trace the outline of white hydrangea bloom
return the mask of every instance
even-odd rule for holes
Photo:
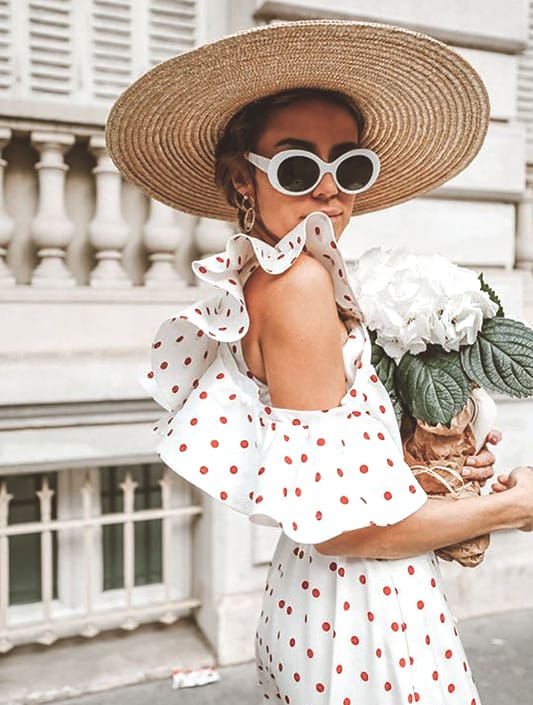
[[[367,327],[376,332],[376,342],[398,363],[405,352],[417,354],[426,350],[428,344],[437,344],[447,351],[458,351],[460,346],[473,344],[485,318],[492,318],[499,308],[481,288],[480,280],[474,271],[460,267],[440,255],[415,255],[402,248],[391,248],[373,247],[365,252],[356,263],[353,271],[352,284],[362,310],[365,314]]]

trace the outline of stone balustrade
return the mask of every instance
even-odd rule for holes
[[[124,182],[106,151],[103,130],[71,129],[63,126],[40,124],[37,129],[14,123],[0,126],[0,287],[33,287],[37,290],[82,287],[104,289],[128,289],[145,286],[153,290],[184,286],[191,259],[201,257],[224,248],[226,239],[233,230],[232,224],[202,219],[179,212],[146,196],[131,185]]]

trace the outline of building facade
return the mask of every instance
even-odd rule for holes
[[[189,261],[221,250],[236,226],[174,212],[123,182],[105,151],[103,131],[111,101],[139,74],[172,55],[236,30],[275,20],[334,17],[393,23],[426,32],[454,46],[481,73],[490,94],[491,121],[484,147],[469,167],[442,187],[403,205],[354,218],[340,246],[349,264],[369,247],[405,245],[415,252],[443,254],[455,262],[481,272],[501,296],[506,314],[533,325],[533,37],[529,28],[533,10],[525,0],[417,3],[412,0],[361,0],[266,2],[243,0],[0,0],[0,342],[0,654],[32,642],[51,645],[65,635],[93,637],[110,628],[130,630],[147,623],[171,624],[185,615],[193,616],[222,665],[253,657],[253,628],[278,530],[254,525],[196,491],[158,461],[151,426],[160,411],[138,383],[158,323],[210,291],[193,280]],[[533,571],[529,537],[519,531],[496,534],[483,565],[474,570],[443,564],[450,599],[458,616],[533,605]],[[528,440],[533,431],[533,401],[495,397],[504,441],[497,447],[497,473],[530,461]]]

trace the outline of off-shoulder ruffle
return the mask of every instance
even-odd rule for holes
[[[371,363],[371,342],[363,322],[353,329],[351,337],[360,350],[345,394],[338,407],[326,410],[292,410],[262,404],[258,384],[240,370],[228,344],[241,339],[248,329],[249,321],[242,292],[244,279],[257,265],[274,274],[285,271],[304,248],[331,269],[337,303],[362,319],[328,216],[315,212],[272,247],[252,237],[238,234],[229,239],[225,252],[192,263],[196,273],[225,292],[192,305],[162,325],[153,344],[150,394],[169,412],[154,427],[160,437],[158,452],[163,462],[206,493],[261,524],[281,527],[290,538],[305,543],[319,543],[345,531],[368,526],[393,524],[416,511],[428,498],[403,458],[401,439],[391,400]]]
[[[150,395],[169,412],[174,413],[182,407],[192,389],[196,387],[199,379],[215,358],[220,343],[236,341],[244,337],[249,329],[249,318],[244,299],[243,288],[247,275],[258,265],[273,276],[282,273],[292,265],[303,249],[321,262],[331,272],[337,304],[362,321],[363,316],[348,278],[345,262],[338,248],[331,222],[327,215],[317,212],[309,215],[296,227],[279,240],[275,247],[255,237],[240,232],[230,237],[223,252],[192,262],[191,266],[197,277],[217,287],[220,291],[211,297],[194,303],[163,323],[158,331],[152,347],[151,365],[140,381]]]
[[[281,527],[290,538],[305,543],[318,543],[348,530],[374,525],[384,526],[401,520],[421,507],[428,497],[403,459],[397,424],[389,398],[378,379],[369,373],[368,358],[356,373],[357,382],[346,393],[339,406],[326,410],[293,410],[268,406],[260,403],[250,387],[240,383],[239,376],[244,379],[227,350],[211,364],[181,411],[168,419],[159,448],[161,460],[187,480],[214,498],[247,515],[255,523]],[[367,337],[365,351],[369,352],[370,342]],[[368,388],[371,384],[376,388],[375,394]]]

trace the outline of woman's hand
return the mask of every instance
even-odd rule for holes
[[[525,510],[525,519],[523,525],[518,528],[524,531],[533,531],[533,467],[529,466],[517,466],[507,475],[504,474],[496,476],[498,481],[492,484],[492,488],[496,493],[501,492],[515,488],[520,491],[520,501],[523,505]]]
[[[477,480],[482,488],[485,484],[486,480],[494,475],[494,470],[493,465],[495,461],[495,456],[487,447],[487,443],[495,445],[501,441],[502,435],[500,431],[493,429],[487,434],[484,444],[477,454],[468,458],[462,472],[464,478],[470,480]]]

